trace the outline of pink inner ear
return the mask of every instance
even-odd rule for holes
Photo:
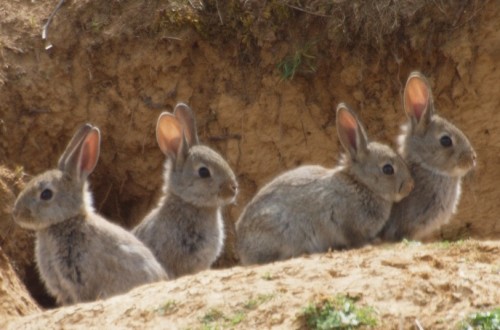
[[[159,146],[163,153],[177,155],[180,146],[182,142],[182,127],[178,120],[174,117],[169,114],[160,117],[159,120],[157,130],[157,138]]]
[[[422,118],[422,114],[423,114],[427,104],[425,103],[416,103],[412,105],[413,111],[417,120],[420,120],[421,116]]]
[[[93,171],[96,163],[96,159],[98,156],[99,139],[99,135],[91,132],[86,139],[82,147],[81,153],[80,164],[79,164],[81,172],[89,174]]]
[[[353,130],[349,130],[346,132],[349,140],[350,145],[354,148],[353,149],[357,150],[356,135],[354,128]]]
[[[406,92],[406,102],[408,107],[408,111],[419,121],[427,107],[429,100],[429,94],[427,85],[421,80],[417,78],[412,78],[408,84]]]
[[[340,116],[340,118],[341,124],[348,139],[350,146],[356,150],[357,148],[356,133],[357,127],[357,123],[354,117],[353,117],[349,114],[348,113],[343,111]]]
[[[91,163],[89,154],[91,151],[90,147],[88,143],[85,143],[82,148],[82,153],[80,163],[80,168],[81,172],[85,172],[88,173],[90,168],[92,167],[90,165]]]

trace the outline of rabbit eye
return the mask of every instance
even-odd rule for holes
[[[394,173],[394,169],[392,165],[388,164],[387,164],[383,166],[382,170],[384,174],[389,175],[393,175]]]
[[[41,192],[40,197],[41,199],[46,201],[49,200],[53,197],[53,193],[52,190],[48,189],[45,189]]]
[[[200,167],[198,171],[199,176],[202,178],[209,178],[211,175],[210,170],[206,167]]]
[[[440,138],[440,144],[444,147],[448,147],[452,146],[453,143],[451,138],[449,136],[445,135]]]

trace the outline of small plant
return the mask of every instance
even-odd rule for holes
[[[228,320],[231,325],[234,326],[240,323],[245,317],[245,313],[241,311],[239,311],[237,312],[228,319],[230,320]]]
[[[261,278],[267,281],[270,281],[274,279],[271,273],[269,272],[267,272],[263,274]]]
[[[402,243],[406,246],[419,246],[423,244],[419,241],[413,240],[411,240],[404,238],[402,241]]]
[[[150,32],[156,33],[163,32],[171,32],[176,31],[186,26],[192,26],[197,29],[201,28],[197,11],[198,10],[185,1],[169,1],[167,6],[157,11],[150,27]]]
[[[365,326],[375,326],[377,322],[373,308],[369,307],[358,307],[355,305],[356,299],[343,296],[336,296],[338,297],[325,299],[316,304],[311,304],[305,308],[302,315],[304,318],[308,329],[356,329]]]
[[[449,249],[449,248],[458,246],[463,245],[465,241],[463,240],[451,241],[446,240],[438,242],[435,243],[437,247],[444,249]]]
[[[500,329],[500,307],[490,311],[480,312],[469,315],[465,321],[461,322],[459,328],[463,330],[496,330]]]
[[[201,321],[205,324],[211,323],[219,320],[225,318],[224,314],[220,311],[214,308],[212,308],[202,317]]]
[[[159,307],[155,310],[158,314],[165,315],[171,314],[172,313],[176,311],[178,306],[177,307],[177,302],[174,300],[169,300],[164,304]]]
[[[245,309],[250,310],[256,309],[258,306],[270,300],[274,297],[274,294],[261,294],[257,295],[257,298],[248,300],[243,306]]]
[[[311,55],[310,51],[313,44],[311,43],[302,48],[298,50],[292,55],[287,56],[279,63],[278,63],[277,67],[280,72],[282,80],[292,80],[300,67],[305,72],[315,72],[316,68],[314,64],[315,56]]]
[[[16,181],[19,181],[23,179],[26,175],[27,174],[23,171],[25,170],[23,166],[16,166],[14,170],[14,176]]]
[[[29,24],[31,28],[36,28],[38,24],[37,25],[37,20],[35,16],[30,16],[29,19]]]
[[[211,308],[200,320],[203,325],[203,329],[211,329],[230,328],[235,326],[241,322],[245,317],[245,313],[242,311],[238,311],[233,314],[229,316],[225,315],[222,311],[218,310],[219,309]]]
[[[109,23],[108,18],[102,15],[97,15],[93,17],[87,25],[87,28],[96,34],[101,33],[105,26]]]

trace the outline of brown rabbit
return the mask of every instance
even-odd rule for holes
[[[415,181],[415,188],[409,196],[394,205],[389,220],[379,235],[383,240],[396,241],[404,238],[413,239],[424,239],[441,226],[447,223],[455,212],[460,198],[462,177],[468,173],[476,164],[476,154],[469,141],[462,131],[446,120],[435,113],[434,104],[431,90],[427,79],[419,72],[412,72],[407,81],[404,93],[404,109],[408,117],[408,121],[402,128],[402,133],[399,137],[398,141],[400,153],[407,163]]]

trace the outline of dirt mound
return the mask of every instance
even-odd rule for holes
[[[317,255],[256,267],[206,271],[193,276],[184,277],[174,281],[158,283],[138,288],[125,295],[98,302],[67,307],[17,319],[10,324],[9,329],[29,328],[38,329],[88,328],[106,324],[124,328],[190,328],[231,327],[245,329],[281,328],[286,329],[299,328],[302,324],[301,312],[311,302],[319,302],[326,297],[344,295],[359,298],[358,304],[370,306],[375,309],[378,322],[376,329],[410,329],[419,324],[426,329],[449,329],[473,311],[494,308],[500,301],[500,291],[492,289],[500,287],[500,242],[465,241],[451,244],[438,243],[427,245],[408,243]]]

